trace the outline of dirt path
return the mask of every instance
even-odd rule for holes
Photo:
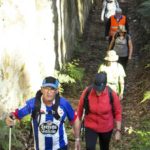
[[[112,139],[111,144],[111,150],[130,150],[132,145],[131,146],[130,140],[135,137],[134,136],[134,135],[129,134],[127,129],[134,126],[135,128],[139,126],[139,120],[138,109],[140,112],[140,106],[138,102],[137,104],[137,99],[140,99],[140,95],[142,95],[138,92],[140,91],[138,84],[139,84],[138,79],[139,68],[138,59],[138,52],[139,44],[137,44],[137,35],[140,33],[135,32],[138,27],[137,23],[136,22],[136,17],[134,13],[133,6],[134,8],[134,1],[131,1],[127,3],[120,3],[122,8],[129,18],[129,22],[130,30],[136,51],[134,51],[133,60],[129,63],[126,74],[127,74],[126,82],[127,84],[126,94],[125,99],[121,101],[123,109],[123,125],[122,140],[118,143]],[[101,64],[105,55],[108,44],[104,37],[104,24],[100,22],[101,7],[101,3],[100,2],[99,6],[94,7],[91,11],[89,15],[84,33],[83,40],[80,44],[81,44],[81,47],[84,47],[85,51],[82,55],[79,56],[80,62],[80,66],[85,68],[86,75],[84,78],[85,83],[86,81],[86,85],[91,84],[93,75],[97,72],[99,64]]]

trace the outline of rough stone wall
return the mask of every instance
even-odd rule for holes
[[[90,9],[94,1],[95,0],[41,0],[19,0],[0,0],[0,111],[0,118],[5,110],[7,112],[12,110],[22,103],[22,101],[34,95],[35,91],[38,90],[44,77],[49,75],[53,75],[55,69],[60,69],[65,62],[71,57],[74,45],[79,35],[83,34],[84,25]]]
[[[91,0],[57,0],[56,2],[56,6],[54,11],[55,13],[55,29],[56,27],[55,41],[57,53],[57,57],[56,62],[58,68],[61,68],[62,64],[63,63],[71,57],[74,48],[74,44],[75,44],[78,37],[80,35],[83,33],[84,25],[88,16],[88,14],[93,3],[93,1]]]

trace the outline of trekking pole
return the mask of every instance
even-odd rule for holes
[[[9,129],[9,150],[11,150],[11,141],[12,129],[13,126],[10,126]],[[10,117],[13,121],[14,119],[14,118],[12,114],[11,113]]]
[[[85,114],[85,110],[84,108],[83,113],[81,121],[82,120],[80,131],[81,129],[80,133],[81,131],[81,138],[83,142],[85,138],[85,131],[84,120]]]
[[[11,136],[12,126],[10,126],[9,131],[9,150],[11,150]]]

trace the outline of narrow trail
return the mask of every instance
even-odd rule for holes
[[[125,98],[121,101],[123,110],[123,121],[122,130],[123,128],[122,136],[122,140],[119,142],[117,142],[112,138],[110,149],[113,150],[130,150],[131,148],[130,139],[135,138],[127,132],[126,129],[133,126],[138,127],[139,114],[137,116],[137,112],[140,106],[138,105],[137,100],[138,98],[139,100],[139,94],[137,94],[139,90],[137,79],[138,77],[138,55],[137,50],[138,52],[137,35],[140,33],[135,32],[136,28],[139,26],[135,23],[133,24],[132,20],[136,18],[134,15],[133,6],[134,8],[134,2],[133,0],[131,1],[127,3],[120,3],[121,8],[122,8],[126,16],[126,12],[130,20],[129,21],[130,30],[133,41],[134,46],[136,50],[137,51],[134,51],[133,59],[128,65],[126,73],[127,75],[126,80],[127,86]],[[102,2],[100,1],[99,5],[95,6],[90,12],[86,25],[84,32],[83,38],[80,44],[83,49],[84,47],[84,52],[78,57],[80,60],[80,66],[84,68],[85,68],[86,76],[84,77],[84,81],[88,86],[92,81],[93,77],[96,73],[98,69],[98,67],[103,61],[103,59],[106,53],[106,49],[108,46],[108,41],[105,40],[104,33],[104,23],[101,23],[100,18],[101,12]]]
[[[104,33],[104,24],[100,22],[100,17],[101,11],[100,7],[102,6],[98,6],[94,8],[90,11],[89,17],[87,21],[87,23],[84,31],[83,40],[82,44],[85,50],[85,53],[81,56],[80,57],[82,58],[79,58],[81,63],[81,67],[85,67],[86,77],[83,79],[89,83],[86,84],[89,84],[90,83],[93,76],[97,71],[99,64],[102,63],[103,59],[104,55],[105,57],[105,53],[108,43],[109,42],[105,40]]]

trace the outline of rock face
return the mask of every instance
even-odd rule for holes
[[[65,61],[70,59],[78,36],[82,35],[84,27],[85,22],[88,16],[89,11],[93,3],[93,0],[42,0],[42,2],[39,0],[1,0],[0,3],[0,70],[0,106],[7,112],[13,109],[22,103],[23,99],[30,98],[28,97],[33,96],[33,91],[38,90],[44,77],[53,74],[55,69],[60,69]],[[0,117],[2,116],[0,113]]]

